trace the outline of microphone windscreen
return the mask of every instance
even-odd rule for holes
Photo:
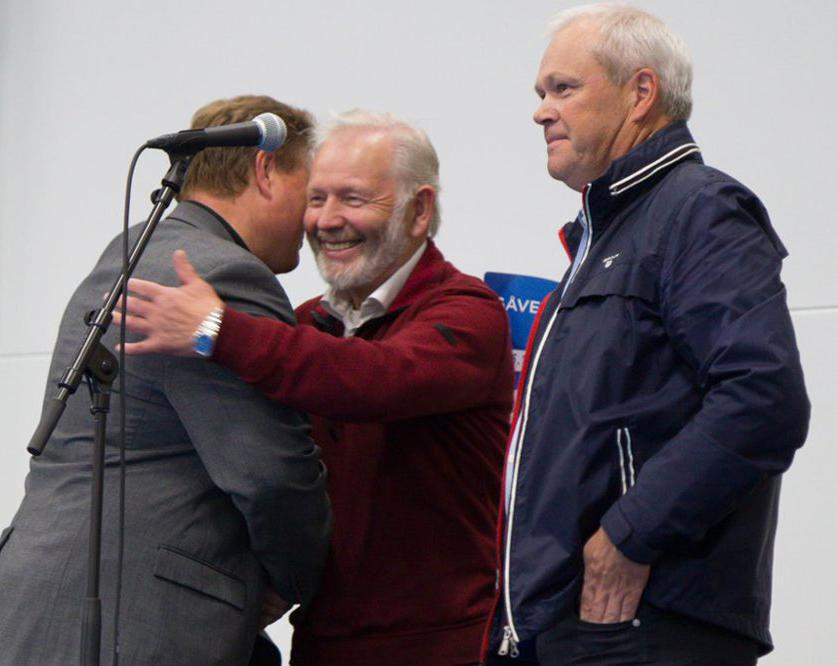
[[[272,151],[278,149],[285,142],[287,135],[287,128],[285,122],[278,115],[268,112],[257,115],[253,120],[261,126],[263,136],[262,140],[257,147],[262,150],[267,151]]]

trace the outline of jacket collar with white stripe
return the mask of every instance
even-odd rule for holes
[[[703,162],[700,151],[684,121],[677,121],[669,124],[619,158],[613,161],[603,175],[591,183],[586,190],[587,207],[593,221],[594,237],[600,235],[620,209],[656,183],[675,165],[687,161]]]

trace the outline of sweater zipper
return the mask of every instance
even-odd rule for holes
[[[503,637],[497,655],[515,658],[519,655],[518,645],[520,641],[514,622],[512,613],[510,575],[511,541],[519,467],[528,420],[530,399],[533,382],[541,355],[561,307],[565,293],[586,260],[592,243],[593,231],[588,202],[588,196],[590,185],[586,185],[583,191],[583,213],[587,227],[587,237],[582,257],[569,277],[558,304],[542,336],[527,378],[526,389],[520,415],[521,425],[517,438],[517,442],[511,487],[511,494],[506,525],[506,536],[503,583],[504,587],[504,603],[506,615],[506,624],[503,629]]]

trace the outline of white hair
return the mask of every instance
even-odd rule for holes
[[[439,178],[439,161],[435,150],[425,132],[407,121],[391,114],[356,109],[333,116],[325,122],[315,127],[313,151],[316,153],[325,141],[335,133],[351,129],[389,132],[394,140],[393,173],[399,193],[397,205],[404,206],[415,194],[419,187],[429,184],[434,190],[435,194],[433,207],[429,224],[429,236],[433,237],[438,231],[441,221],[439,198],[440,189]]]
[[[671,120],[688,120],[692,107],[691,91],[692,75],[692,64],[687,48],[680,36],[655,16],[631,6],[614,3],[598,3],[570,8],[553,16],[548,23],[548,30],[552,37],[571,24],[581,20],[594,20],[600,25],[601,39],[591,46],[594,56],[605,69],[611,81],[618,85],[624,84],[641,68],[648,67],[658,75],[663,110]]]

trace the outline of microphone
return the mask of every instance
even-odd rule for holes
[[[175,133],[162,135],[146,142],[146,147],[182,154],[194,154],[207,147],[226,146],[256,146],[259,150],[274,151],[283,144],[287,135],[287,128],[282,118],[275,114],[267,112],[259,115],[250,121],[198,129],[185,130]]]

